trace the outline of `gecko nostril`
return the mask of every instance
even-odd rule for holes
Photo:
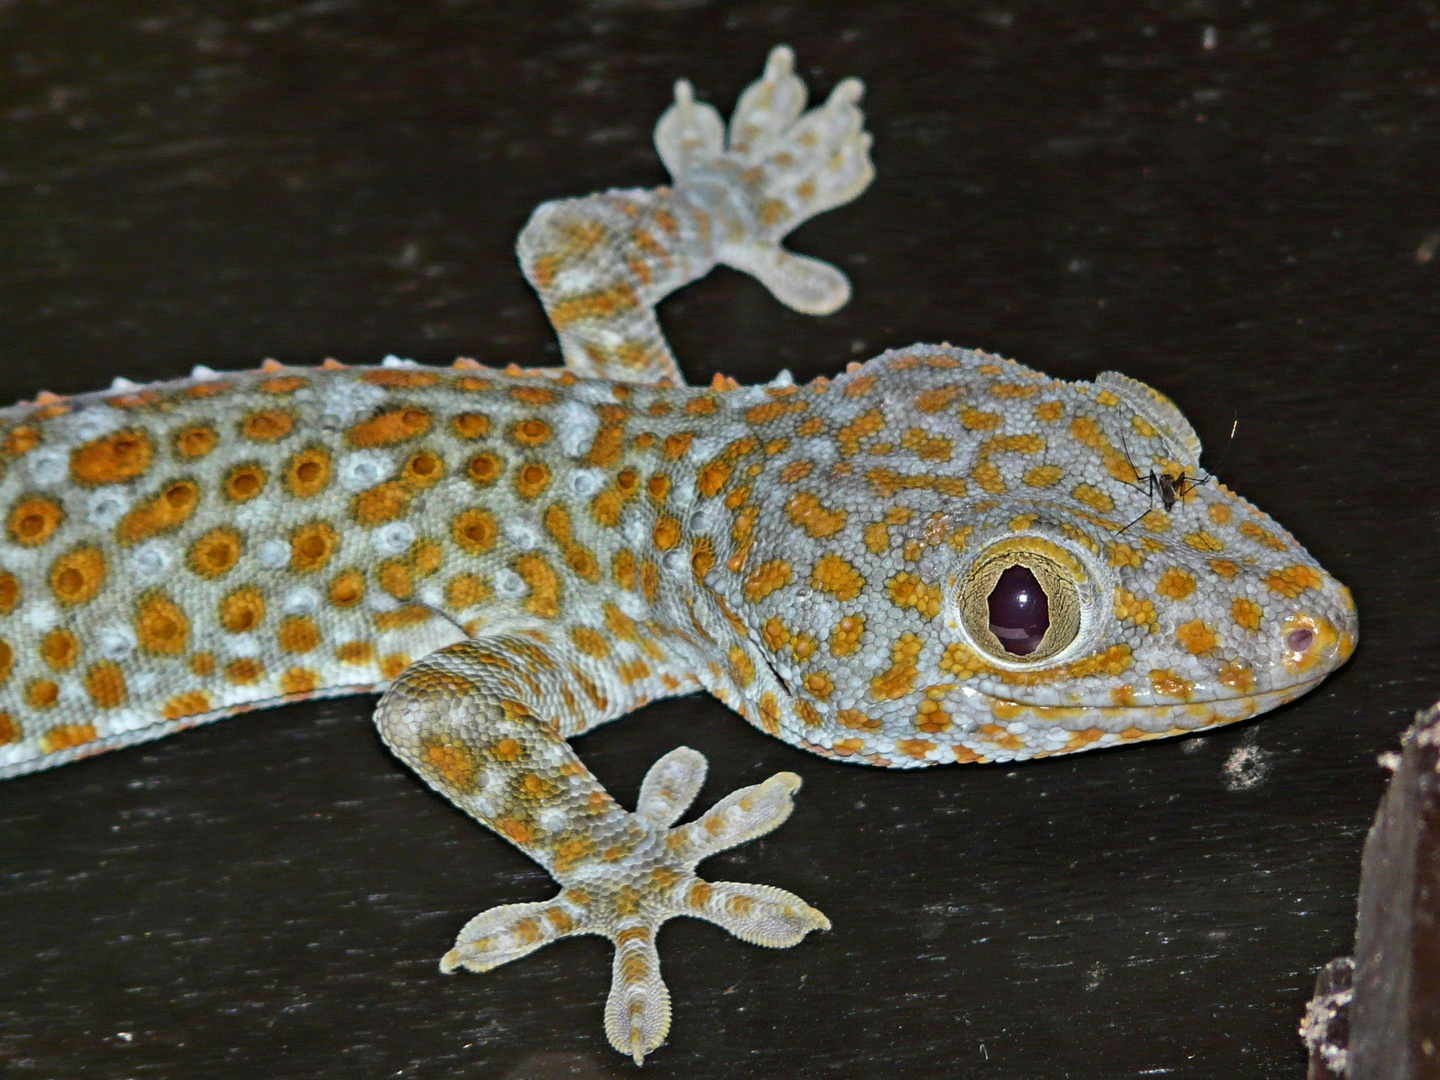
[[[1286,636],[1286,646],[1289,651],[1297,653],[1303,653],[1309,650],[1315,641],[1315,631],[1305,627],[1300,627],[1289,632]]]

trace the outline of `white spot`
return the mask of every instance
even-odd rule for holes
[[[261,646],[254,634],[239,634],[237,635],[227,635],[222,641],[222,647],[228,656],[237,659],[252,659],[258,657],[261,652]]]
[[[93,494],[89,497],[86,510],[88,520],[95,525],[107,530],[115,526],[130,508],[130,500],[125,494],[115,491],[102,491]]]
[[[264,542],[257,548],[257,558],[262,566],[273,569],[285,567],[289,563],[291,551],[290,545],[280,539],[272,539]]]
[[[173,552],[169,545],[160,541],[151,541],[138,547],[131,553],[130,562],[132,575],[142,584],[151,584],[159,581],[166,575],[173,561]]]
[[[100,437],[120,428],[124,422],[124,417],[120,413],[107,409],[92,406],[75,413],[71,430],[76,438],[81,441],[89,441]]]
[[[571,489],[577,496],[588,497],[598,493],[604,485],[604,474],[596,470],[577,470],[570,475],[569,482]]]
[[[537,819],[542,828],[551,833],[559,833],[565,831],[569,822],[566,812],[562,809],[555,806],[542,811],[537,815]]]
[[[123,377],[117,376],[112,379],[110,390],[115,391],[130,391],[138,388],[140,384]]]
[[[137,697],[147,696],[154,691],[158,683],[158,676],[153,672],[144,671],[132,674],[128,679],[130,691]]]
[[[637,515],[633,515],[624,525],[622,531],[626,539],[632,546],[643,549],[650,541],[650,531],[644,519]]]
[[[775,387],[790,387],[794,385],[793,375],[789,369],[781,369],[769,385]]]
[[[676,549],[665,553],[661,560],[661,564],[666,572],[675,576],[682,576],[689,570],[689,560],[683,551]]]
[[[353,492],[361,491],[377,485],[390,477],[394,470],[394,462],[383,454],[371,452],[359,452],[348,456],[340,462],[338,474],[341,485],[346,489]]]
[[[715,439],[696,438],[690,445],[687,456],[690,461],[696,463],[705,462],[714,457],[726,445],[724,441]]]
[[[526,586],[522,578],[515,572],[507,567],[497,573],[495,579],[495,588],[499,594],[512,597],[517,597],[525,594]]]
[[[398,609],[400,604],[394,597],[381,591],[371,591],[366,596],[365,605],[372,610],[380,612],[386,612]]]
[[[439,609],[444,606],[444,593],[440,586],[432,583],[427,583],[419,588],[416,595],[419,602],[428,607]]]
[[[723,401],[732,411],[739,411],[770,400],[763,386],[752,386],[726,394]]]
[[[190,376],[191,379],[197,381],[211,381],[219,378],[219,373],[209,367],[202,365],[195,365],[192,369]]]
[[[102,656],[113,661],[123,660],[133,653],[137,645],[137,639],[129,626],[113,625],[99,629],[97,636],[98,648]]]
[[[531,550],[540,546],[542,540],[533,525],[525,521],[517,519],[507,521],[504,526],[504,530],[507,536],[516,547],[522,550]]]
[[[285,595],[282,601],[282,608],[288,614],[300,615],[311,614],[318,610],[321,604],[321,598],[317,590],[308,586],[301,586],[289,590]]]
[[[25,467],[32,482],[38,485],[47,486],[63,482],[68,474],[68,457],[63,451],[56,449],[41,449],[33,452],[24,458]]]
[[[579,401],[571,399],[565,402],[557,412],[561,448],[568,457],[578,458],[588,452],[600,423],[599,417],[594,409]]]
[[[616,605],[627,615],[633,618],[639,619],[647,617],[651,614],[649,607],[639,596],[629,592],[620,592],[615,599]]]
[[[325,412],[322,418],[322,425],[344,426],[352,423],[386,399],[386,393],[383,388],[358,381],[352,378],[331,380],[325,391]]]
[[[618,403],[611,386],[607,383],[596,381],[582,381],[570,387],[570,394],[575,399],[593,404],[614,404]]]
[[[690,530],[697,533],[707,533],[714,525],[719,512],[720,504],[716,502],[708,502],[695,511],[688,520]]]
[[[372,546],[382,553],[397,555],[405,552],[416,539],[417,532],[414,526],[406,521],[395,521],[386,524],[375,530],[371,538]]]
[[[385,368],[411,368],[419,366],[412,360],[399,358],[393,354],[389,354],[382,359],[381,366]]]
[[[22,621],[28,626],[39,632],[48,632],[61,622],[61,611],[54,605],[44,600],[27,606],[24,610],[22,616]]]

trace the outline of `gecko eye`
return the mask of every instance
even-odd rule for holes
[[[1017,563],[1003,570],[988,597],[989,629],[1007,652],[1026,657],[1039,647],[1050,624],[1048,598],[1033,573],[1026,567]]]
[[[962,617],[972,639],[994,658],[1014,662],[1034,663],[1052,657],[1068,646],[1079,633],[1081,612],[1076,579],[1083,573],[1068,552],[1034,539],[1022,545],[1004,544],[978,558],[963,584],[961,597]]]

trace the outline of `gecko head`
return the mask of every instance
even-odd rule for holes
[[[840,428],[841,458],[818,485],[819,470],[774,465],[782,480],[770,490],[742,578],[727,589],[775,673],[796,698],[803,742],[841,755],[888,764],[1017,759],[1202,729],[1254,716],[1299,696],[1348,659],[1359,627],[1351,596],[1277,523],[1199,470],[1199,442],[1174,406],[1146,386],[1112,374],[1085,385],[1057,382],[995,358],[957,350],[916,348],[873,361],[825,391],[858,402]],[[1149,490],[1141,473],[1167,477],[1169,490]],[[850,390],[872,374],[873,394]]]

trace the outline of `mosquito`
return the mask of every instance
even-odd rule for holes
[[[1156,471],[1152,468],[1142,476],[1130,456],[1125,438],[1122,431],[1121,440],[1127,462],[1134,473],[1139,479],[1133,482],[1120,481],[1147,495],[1151,505],[1146,512],[1133,520],[1118,532],[1123,534],[1149,514],[1158,493],[1165,512],[1169,513],[1177,501],[1182,500],[1191,492],[1214,479],[1214,474],[1210,473],[1197,477],[1189,475],[1182,467],[1173,471]],[[1238,416],[1232,424],[1230,439],[1232,443],[1238,424]]]

